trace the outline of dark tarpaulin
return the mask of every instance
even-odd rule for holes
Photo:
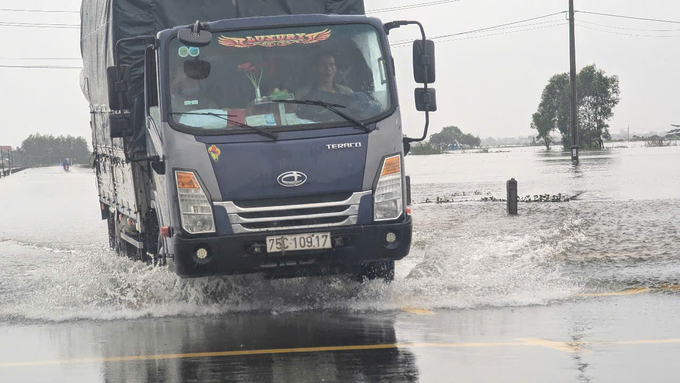
[[[82,87],[85,94],[94,110],[108,110],[108,96],[106,74],[106,68],[114,64],[113,51],[116,41],[122,38],[144,35],[154,35],[159,31],[177,26],[190,24],[197,20],[206,21],[234,18],[292,14],[330,13],[341,14],[364,14],[363,0],[213,0],[198,1],[177,0],[83,0],[81,7],[81,52],[83,59]],[[144,47],[140,44],[126,46],[121,52],[121,63],[130,65],[132,69],[131,89],[133,97],[143,92],[143,57]]]
[[[261,0],[241,0],[237,2],[239,17],[245,17],[271,15],[324,13],[327,14],[365,14],[363,0]]]

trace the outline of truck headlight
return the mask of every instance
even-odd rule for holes
[[[186,231],[191,234],[210,233],[215,232],[215,227],[212,208],[211,204],[197,179],[195,173],[190,171],[175,171],[182,228]]]
[[[402,214],[403,208],[401,168],[401,162],[400,155],[396,155],[391,157],[386,158],[383,164],[374,195],[374,221],[392,220],[397,218]]]

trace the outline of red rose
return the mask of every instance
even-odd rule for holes
[[[255,67],[249,62],[246,62],[238,66],[238,70],[247,71],[252,70],[250,69]]]

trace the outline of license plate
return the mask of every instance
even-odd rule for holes
[[[273,236],[266,237],[267,247],[267,252],[270,253],[305,250],[326,249],[331,249],[331,242],[330,233],[324,233],[300,234],[291,235]]]

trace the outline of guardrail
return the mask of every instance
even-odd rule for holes
[[[0,146],[0,177],[5,177],[25,169],[27,168],[25,167],[18,166],[15,162],[13,151],[11,146]]]
[[[0,167],[0,177],[5,177],[19,172],[23,170],[27,169],[27,167],[14,167],[16,168],[8,169],[10,168],[2,169]]]

